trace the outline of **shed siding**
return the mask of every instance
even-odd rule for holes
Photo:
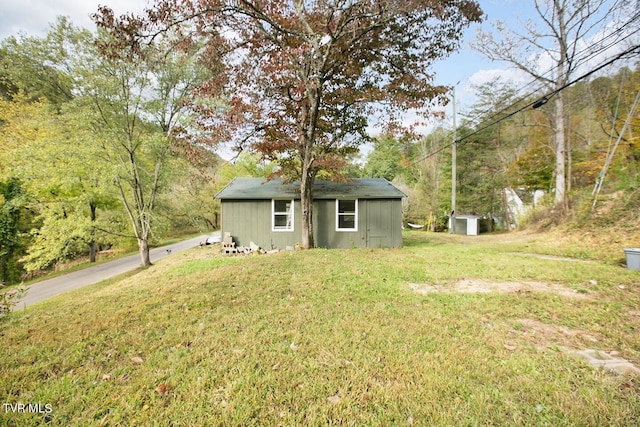
[[[364,200],[359,200],[358,231],[354,232],[350,231],[336,231],[336,200],[316,200],[314,204],[314,220],[315,242],[317,247],[332,248],[340,248],[365,247],[366,243],[363,231],[365,224],[360,210]]]
[[[360,214],[364,221],[366,228],[366,247],[375,248],[383,248],[402,247],[402,205],[400,200],[392,199],[363,200],[363,212]]]
[[[328,248],[345,248],[360,247],[383,248],[402,247],[402,205],[400,199],[358,199],[358,231],[336,231],[336,199],[314,201],[314,211],[313,226],[316,246]],[[293,246],[301,241],[301,205],[299,200],[294,201],[294,232],[272,231],[271,200],[222,200],[221,217],[221,232],[229,232],[238,246],[249,246],[250,240],[264,249],[284,249],[288,246]]]
[[[301,213],[299,200],[294,201],[294,231],[272,231],[272,207],[271,200],[223,200],[221,204],[221,233],[229,232],[237,246],[249,246],[251,241],[267,250],[274,248],[284,248],[291,246],[300,241]]]
[[[402,247],[402,205],[400,199],[377,199],[373,200],[359,199],[358,204],[358,232],[336,231],[336,200],[317,200],[314,204],[314,227],[317,247],[336,248],[367,247],[376,248],[383,248]]]

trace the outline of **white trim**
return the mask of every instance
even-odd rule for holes
[[[336,199],[335,210],[336,214],[335,215],[335,230],[338,232],[358,232],[358,199]],[[355,202],[355,213],[346,213],[340,214],[339,210],[339,206],[340,202],[344,202],[347,201],[351,201]],[[354,228],[339,228],[339,220],[341,215],[346,216],[345,215],[354,216]]]
[[[294,200],[272,199],[271,208],[272,232],[293,232],[295,222],[294,217],[295,209]],[[280,212],[281,211],[275,212],[275,205],[276,201],[281,201],[290,202],[289,208],[288,212],[284,211]],[[275,219],[277,215],[282,216],[287,215],[287,224],[284,228],[282,227],[276,228]]]

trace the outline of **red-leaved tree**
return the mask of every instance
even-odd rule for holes
[[[302,247],[309,248],[314,246],[312,218],[313,185],[317,175],[335,176],[344,165],[347,157],[365,140],[369,117],[377,116],[392,125],[400,125],[403,112],[411,110],[419,114],[427,114],[433,105],[446,103],[447,87],[435,85],[428,67],[458,48],[463,31],[470,23],[481,21],[482,13],[477,2],[467,0],[178,0],[166,0],[157,3],[141,17],[127,16],[115,21],[107,8],[101,11],[106,28],[117,34],[124,47],[133,49],[169,27],[179,27],[186,37],[209,40],[201,58],[217,63],[221,57],[227,69],[200,90],[223,97],[224,105],[199,105],[200,120],[219,140],[234,141],[239,149],[249,148],[260,152],[264,158],[279,162],[281,176],[299,182],[302,208]]]

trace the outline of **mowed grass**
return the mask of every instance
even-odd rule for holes
[[[16,413],[0,407],[0,425],[208,426],[212,425],[408,425],[637,426],[640,419],[640,379],[598,371],[567,353],[570,348],[592,348],[620,352],[620,356],[640,365],[640,274],[603,261],[575,262],[562,259],[540,259],[541,238],[516,234],[470,237],[423,233],[407,233],[403,250],[316,250],[243,257],[226,257],[210,246],[172,255],[151,268],[126,279],[87,287],[17,312],[0,325],[0,403],[51,405],[40,413]],[[417,293],[410,287],[423,284],[448,289],[462,280],[493,282],[538,282],[567,288],[576,298],[551,292]]]

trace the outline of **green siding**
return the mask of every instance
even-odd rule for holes
[[[358,199],[358,230],[354,232],[350,231],[336,231],[336,199],[316,200],[314,204],[314,234],[316,247],[335,248],[370,247],[379,248],[402,247],[402,208],[400,199]],[[284,249],[288,246],[293,246],[301,241],[301,208],[299,199],[294,202],[294,232],[272,231],[271,200],[228,200],[222,200],[222,232],[229,232],[238,246],[248,246],[251,240],[265,250],[275,248]]]
[[[366,226],[366,247],[377,248],[381,248],[402,247],[402,237],[401,233],[402,227],[402,208],[400,200],[366,200],[364,206],[365,208],[361,215],[366,216],[365,222]]]
[[[365,247],[365,240],[362,231],[362,215],[358,215],[358,231],[354,232],[348,231],[336,231],[336,200],[317,200],[314,204],[314,233],[316,242],[316,246],[327,248],[340,248]],[[361,200],[359,203],[359,210],[362,203]]]
[[[301,214],[299,201],[294,201],[294,231],[272,231],[272,209],[271,200],[223,200],[221,212],[221,233],[229,232],[238,246],[248,247],[251,241],[266,250],[277,248],[283,249],[287,246],[292,246],[300,241],[300,220]]]
[[[380,248],[402,247],[402,207],[400,199],[379,199],[371,200],[359,199],[358,204],[358,230],[354,232],[350,231],[336,231],[336,200],[319,200],[314,203],[314,227],[317,247],[336,248],[367,247]]]

